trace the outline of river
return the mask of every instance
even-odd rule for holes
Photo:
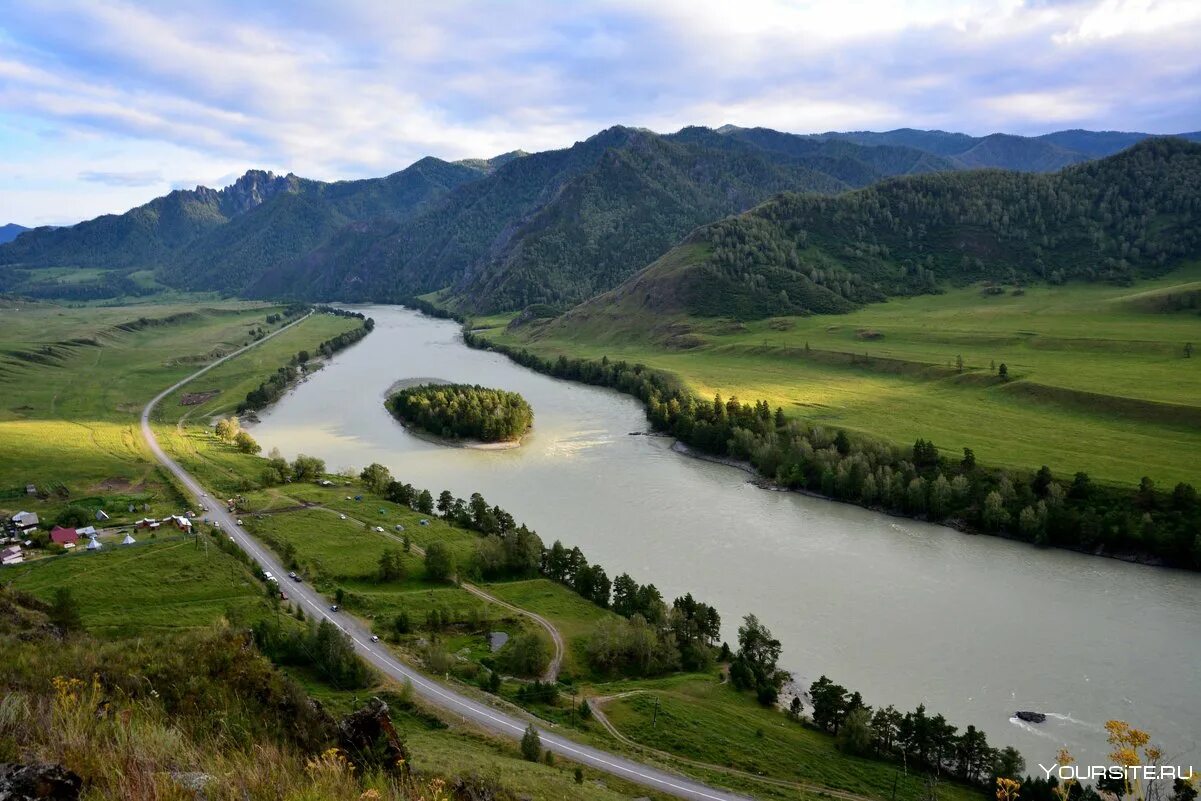
[[[1168,764],[1201,764],[1201,575],[1030,546],[890,516],[843,504],[753,486],[741,470],[680,455],[661,437],[629,436],[648,428],[639,401],[612,391],[553,379],[515,365],[502,355],[466,348],[456,324],[393,306],[358,306],[376,321],[375,331],[287,394],[251,428],[264,449],[321,456],[332,470],[381,462],[403,482],[464,497],[477,491],[538,531],[545,541],[578,546],[613,577],[622,572],[658,586],[668,600],[687,591],[719,608],[731,644],[742,615],[755,612],[783,644],[782,664],[806,685],[822,673],[863,694],[868,704],[892,703],[904,711],[922,703],[961,728],[973,723],[987,732],[992,745],[1015,745],[1026,755],[1029,772],[1052,763],[1059,745],[1067,745],[1083,764],[1095,764],[1107,754],[1103,723],[1113,717],[1147,729],[1165,750]],[[408,434],[383,408],[384,393],[396,380],[426,377],[520,391],[535,409],[535,428],[520,449],[487,451],[441,446]],[[1022,724],[1011,716],[1019,708],[1049,713],[1043,725]]]

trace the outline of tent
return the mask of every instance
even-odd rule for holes
[[[90,543],[86,546],[87,550],[91,551],[100,550],[102,547],[101,543],[94,537],[88,542]]]
[[[127,533],[123,539],[121,544],[126,545],[135,544],[136,540],[132,536],[131,534]]]

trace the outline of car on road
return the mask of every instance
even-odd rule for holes
[[[335,604],[330,606],[330,611],[333,612],[338,612],[339,610],[339,606]]]
[[[378,533],[384,533],[384,529],[381,527],[377,526],[373,529]]]
[[[339,517],[342,520],[346,520],[347,518],[348,517],[344,514],[340,514]]]
[[[243,521],[241,519],[237,519],[236,522],[239,526],[243,525]]]
[[[302,582],[302,578],[298,575],[293,575],[292,577],[293,581],[298,583]]]
[[[380,639],[378,635],[372,635],[370,639],[370,641],[374,643],[379,642],[379,638]]]
[[[235,538],[232,535],[228,537],[231,542],[236,542]]]

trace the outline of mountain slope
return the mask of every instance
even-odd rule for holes
[[[25,231],[30,230],[27,227],[12,223],[0,226],[0,244],[6,243],[12,241],[20,234]]]
[[[257,276],[264,268],[302,256],[327,241],[346,225],[359,220],[403,220],[416,214],[455,187],[481,177],[479,170],[427,157],[401,171],[383,178],[329,183],[301,181],[302,191],[284,193],[193,240],[161,273],[166,282],[192,289],[218,288],[238,291]]]
[[[177,190],[120,215],[106,215],[65,228],[37,228],[0,248],[0,264],[18,264],[25,267],[62,267],[81,266],[112,269],[158,267],[198,237],[280,193],[300,191],[300,180],[293,175],[279,176],[269,172],[252,170],[221,191],[198,186],[195,190]]]
[[[1147,133],[1106,131],[1098,132],[1077,129],[1055,132],[1035,137],[1018,136],[1000,133],[979,137],[936,130],[928,131],[906,128],[883,132],[860,131],[819,133],[811,138],[827,141],[838,140],[873,146],[903,146],[941,157],[961,168],[998,168],[1032,172],[1049,172],[1089,160],[1109,156],[1153,136]],[[1198,133],[1181,133],[1178,137],[1201,142]]]
[[[479,312],[519,308],[535,303],[569,305],[612,287],[663,252],[693,227],[748,208],[782,190],[834,192],[901,172],[953,168],[920,152],[902,148],[876,149],[841,142],[828,144],[763,130],[746,137],[731,136],[701,127],[665,135],[615,126],[567,149],[528,155],[501,165],[483,180],[463,186],[409,222],[354,226],[341,230],[328,245],[288,265],[268,271],[250,288],[253,295],[271,297],[284,293],[353,300],[402,298],[450,286],[454,302],[462,309]]]
[[[1136,274],[1161,272],[1186,258],[1201,256],[1201,146],[1181,139],[1151,139],[1115,156],[1048,175],[991,171],[946,173],[889,180],[870,188],[831,197],[789,194],[776,198],[743,215],[706,226],[618,288],[576,308],[555,324],[570,327],[574,318],[681,313],[751,319],[775,315],[838,312],[887,297],[934,292],[944,283],[959,284],[971,281],[1084,280],[1130,281]]]

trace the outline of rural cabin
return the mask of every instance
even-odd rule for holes
[[[23,563],[24,559],[20,545],[13,545],[0,550],[0,565],[6,566]]]
[[[66,528],[59,526],[55,526],[50,533],[50,537],[51,541],[65,547],[74,547],[79,538],[77,530],[73,528]]]
[[[39,519],[36,513],[21,511],[11,518],[14,525],[24,534],[39,525]]]
[[[157,530],[161,525],[161,523],[155,519],[151,518],[144,518],[136,521],[134,525],[139,529],[144,529]]]

